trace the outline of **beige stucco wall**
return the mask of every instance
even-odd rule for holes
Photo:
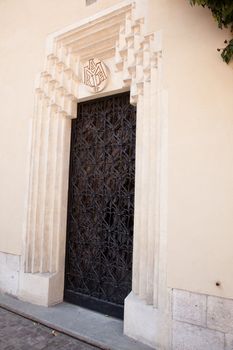
[[[227,32],[218,30],[208,11],[201,8],[191,8],[186,0],[149,0],[148,15],[149,31],[163,29],[164,85],[168,92],[169,100],[168,191],[168,286],[212,294],[233,297],[233,282],[231,278],[233,271],[233,256],[232,252],[233,238],[233,119],[232,115],[233,105],[232,91],[233,81],[233,69],[222,62],[216,50],[227,36]],[[0,5],[0,94],[1,98],[0,111],[0,194],[0,251],[20,254],[22,237],[25,220],[25,207],[28,176],[29,128],[33,110],[34,82],[36,74],[42,70],[46,36],[50,33],[106,7],[119,2],[115,0],[100,0],[95,4],[85,8],[85,0],[1,0]],[[221,281],[222,287],[216,287],[215,281]]]
[[[151,29],[163,28],[164,46],[164,78],[169,97],[169,139],[168,162],[168,286],[222,296],[233,297],[233,255],[232,251],[233,241],[233,97],[233,68],[222,62],[216,49],[223,46],[223,41],[229,36],[228,31],[219,31],[209,11],[199,7],[191,8],[187,0],[150,0],[154,10],[149,12],[151,17],[155,15],[155,19],[151,25]],[[216,281],[220,281],[222,286],[220,288],[215,285]]]
[[[99,11],[118,2],[117,0],[102,0],[90,6],[85,7],[85,0],[0,0],[0,21],[1,25],[0,36],[0,151],[0,251],[16,254],[21,254],[21,248],[22,236],[25,223],[25,215],[26,195],[28,176],[29,131],[31,118],[33,113],[34,93],[34,85],[36,74],[43,70],[46,38],[48,34],[64,27],[76,21]]]

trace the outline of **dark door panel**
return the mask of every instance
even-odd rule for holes
[[[78,118],[72,122],[68,211],[65,283],[65,300],[110,315],[122,318],[124,300],[131,290],[132,270],[134,197],[135,161],[136,109],[129,102],[129,93],[124,93],[78,104]]]

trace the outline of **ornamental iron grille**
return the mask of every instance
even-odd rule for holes
[[[132,262],[133,240],[135,167],[136,112],[136,108],[129,103],[129,92],[81,103],[78,106],[78,118],[72,121],[70,167],[68,213],[65,284],[65,300],[110,315],[122,318],[124,300],[131,290],[132,278]]]

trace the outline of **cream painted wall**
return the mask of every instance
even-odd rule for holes
[[[209,11],[199,7],[191,8],[187,0],[150,0],[151,6],[149,13],[151,20],[151,30],[163,28],[164,48],[164,70],[165,86],[168,90],[169,98],[169,115],[168,190],[168,286],[199,292],[233,298],[233,143],[233,67],[223,63],[216,48],[224,46],[223,42],[229,35],[228,31],[222,31],[218,29]],[[215,285],[216,281],[222,282],[220,288]]]
[[[44,61],[46,36],[50,33],[60,29],[80,19],[97,12],[118,2],[117,0],[102,0],[90,6],[85,7],[85,0],[0,0],[0,21],[1,25],[0,36],[0,160],[0,251],[15,254],[21,254],[21,248],[22,236],[25,223],[25,207],[28,176],[29,134],[31,119],[33,113],[34,85],[36,74],[42,70]]]

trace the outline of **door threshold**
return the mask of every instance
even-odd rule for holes
[[[123,323],[121,320],[111,317],[106,316],[96,312],[88,310],[78,306],[64,302],[51,307],[39,306],[22,301],[12,296],[0,293],[0,307],[1,307],[53,329],[59,332],[66,334],[103,350],[152,350],[152,348],[128,337],[123,334]]]

